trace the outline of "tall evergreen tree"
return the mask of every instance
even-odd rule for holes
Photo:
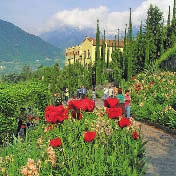
[[[128,46],[129,44],[128,49],[129,47],[128,52],[128,67],[127,72],[128,70],[127,76],[128,80],[131,78],[132,74],[132,61],[133,57],[132,59],[133,55],[133,51],[132,40],[132,20],[131,7],[130,10],[130,14],[129,23],[129,27],[128,36],[129,34],[128,41]]]
[[[156,5],[154,8],[151,4],[149,10],[148,8],[147,17],[145,30],[146,48],[150,50],[148,51],[146,51],[146,56],[145,67],[147,64],[151,64],[154,62],[160,57],[161,50],[161,46],[162,40],[161,42],[162,32],[162,26],[163,14]],[[148,56],[149,53],[149,58]]]
[[[134,70],[136,71],[135,74],[136,74],[142,71],[144,67],[145,57],[145,50],[146,52],[144,37],[143,33],[143,29],[142,20],[141,22],[140,29],[137,35],[135,40],[133,41],[134,47],[134,55],[136,58],[136,60],[135,60],[133,65],[135,66]]]
[[[101,66],[100,53],[100,35],[99,24],[99,20],[97,20],[97,24],[96,39],[96,44],[95,59],[95,67],[96,81],[96,85],[98,85],[99,84],[101,80],[100,79]]]
[[[107,41],[107,47],[108,47],[107,50],[107,61],[106,68],[109,68],[109,60],[110,54],[110,50],[108,46],[109,46],[110,46],[110,39],[109,41],[109,45]]]

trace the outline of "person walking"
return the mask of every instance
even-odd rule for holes
[[[69,95],[69,89],[67,87],[64,92],[65,99],[66,105],[68,105]]]
[[[104,94],[102,99],[104,100],[108,98],[109,94],[109,90],[108,87],[105,87],[103,90]]]
[[[81,95],[81,90],[80,86],[77,90],[77,99],[80,99]]]
[[[55,106],[63,105],[63,101],[61,97],[61,94],[59,93],[54,94],[55,98],[56,96],[55,102]]]
[[[81,89],[81,93],[82,97],[81,95],[82,99],[84,99],[87,93],[87,90],[84,86],[84,84]]]
[[[125,102],[126,114],[127,118],[130,118],[130,103],[131,99],[129,95],[129,90],[125,90]]]
[[[112,86],[109,86],[109,98],[113,98],[113,90]]]
[[[92,99],[94,102],[95,103],[96,96],[95,89],[93,87],[92,94]]]

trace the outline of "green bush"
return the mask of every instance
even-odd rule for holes
[[[1,88],[0,93],[0,103],[1,101],[0,108],[1,115],[0,122],[0,143],[1,143],[7,138],[11,138],[17,128],[17,123],[16,119],[19,117],[20,113],[20,108],[23,107],[28,108],[26,107],[30,106],[38,112],[42,112],[46,109],[45,108],[49,103],[50,97],[49,93],[48,88],[44,86],[45,85],[39,82],[25,82],[27,83],[13,84],[8,85],[6,84],[2,84],[0,88]]]

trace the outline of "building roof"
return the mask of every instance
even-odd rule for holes
[[[106,40],[106,42],[109,48],[110,47],[115,46],[115,40]],[[96,39],[94,38],[87,37],[87,38],[91,43],[93,40],[93,44],[95,47],[96,43]],[[119,42],[119,47],[122,48],[124,47],[124,42],[125,41],[121,40]],[[103,42],[103,41],[101,38],[100,43],[101,46]],[[116,47],[118,47],[118,41],[116,41]]]

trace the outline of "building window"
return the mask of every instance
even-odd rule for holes
[[[90,51],[88,49],[88,59],[90,59]]]
[[[86,51],[84,51],[84,59],[86,59]]]

